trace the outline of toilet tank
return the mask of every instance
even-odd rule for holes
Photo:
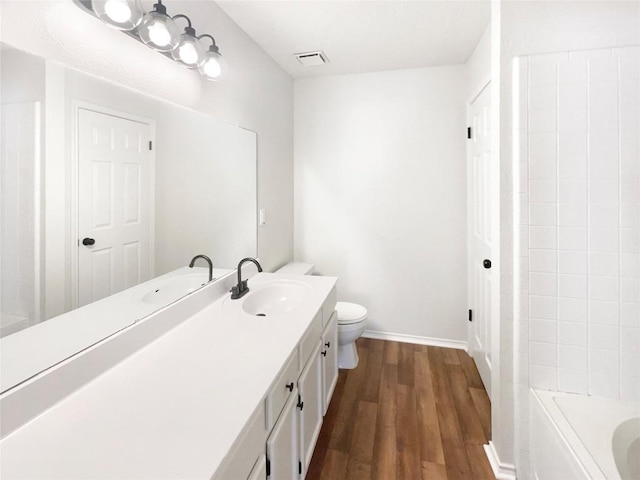
[[[314,272],[314,265],[312,264],[301,262],[291,262],[278,269],[275,273],[297,274],[300,275],[312,275]]]

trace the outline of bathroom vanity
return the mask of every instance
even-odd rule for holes
[[[1,478],[141,478],[290,479],[304,478],[337,378],[336,278],[260,273],[249,279],[250,293],[238,300],[230,300],[228,290],[233,281],[233,274],[212,283],[3,395],[2,400],[4,431],[0,445],[1,465]],[[57,399],[65,389],[70,393]]]

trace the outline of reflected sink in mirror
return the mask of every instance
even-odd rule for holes
[[[253,316],[269,317],[287,314],[294,311],[303,305],[312,290],[310,286],[304,283],[291,280],[274,280],[254,287],[249,283],[250,292],[242,298],[235,300],[227,299],[223,308],[227,310],[240,310],[244,313]]]
[[[161,282],[159,282],[150,289],[147,293],[142,296],[141,301],[150,304],[167,304],[177,300],[182,297],[204,286],[208,281],[208,272],[204,273],[196,273],[184,275]]]

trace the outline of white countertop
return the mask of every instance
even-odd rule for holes
[[[222,308],[228,294],[207,307],[5,438],[0,444],[1,465],[0,476],[4,479],[20,478],[111,479],[211,478],[253,412],[263,400],[270,385],[336,282],[336,278],[260,273],[249,280],[249,287],[256,286],[275,278],[304,281],[313,287],[305,305],[280,319],[225,314]]]
[[[0,339],[0,392],[7,390],[107,337],[145,317],[183,296],[186,292],[176,294],[174,298],[168,299],[164,302],[146,302],[142,300],[145,294],[173,279],[186,275],[202,277],[204,283],[208,277],[208,269],[203,267],[183,267],[112,295],[45,321]],[[215,279],[232,272],[228,269],[214,269]]]

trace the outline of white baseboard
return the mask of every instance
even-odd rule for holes
[[[501,463],[493,442],[489,441],[489,444],[484,445],[484,449],[494,474],[497,480],[516,480],[516,469],[514,464]]]
[[[392,333],[366,330],[362,336],[368,338],[400,342],[448,348],[460,349],[467,351],[468,347],[467,342],[428,337]]]

